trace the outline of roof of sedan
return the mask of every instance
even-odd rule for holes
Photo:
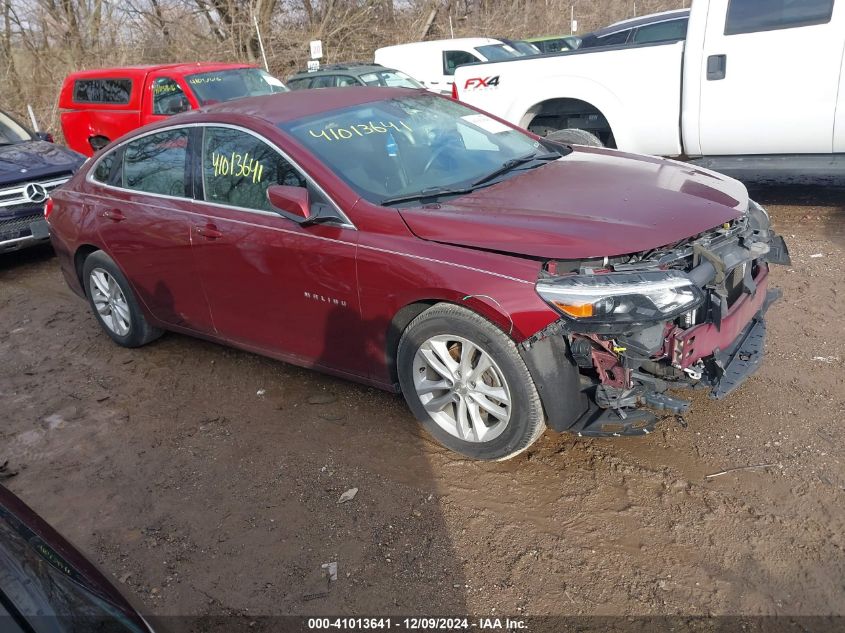
[[[346,87],[315,90],[299,90],[264,96],[238,99],[200,109],[198,113],[244,116],[263,120],[276,125],[312,115],[366,103],[385,100],[396,97],[414,95],[424,92],[430,94],[421,89],[374,87]]]

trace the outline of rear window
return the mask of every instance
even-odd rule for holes
[[[308,88],[311,81],[310,77],[305,78],[289,79],[287,83],[287,87],[291,90],[305,89]]]
[[[82,103],[115,104],[129,104],[132,87],[132,79],[81,79],[74,82],[73,102]]]
[[[729,5],[724,35],[729,35],[799,27],[827,23],[831,21],[834,0],[731,0]]]
[[[521,56],[520,53],[510,46],[503,44],[494,44],[492,45],[488,45],[476,47],[476,50],[482,54],[488,61],[499,61]]]
[[[636,31],[633,40],[634,43],[652,43],[684,40],[686,36],[688,20],[686,18],[682,19],[663,22],[640,27]]]

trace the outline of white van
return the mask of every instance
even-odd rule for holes
[[[383,66],[398,69],[413,77],[433,92],[451,93],[455,68],[461,65],[486,61],[500,61],[522,56],[522,54],[509,45],[493,38],[458,38],[450,39],[409,43],[380,48],[375,51],[374,61]]]

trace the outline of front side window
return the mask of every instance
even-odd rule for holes
[[[132,80],[128,79],[81,79],[74,82],[73,101],[79,103],[91,103],[115,105],[129,104],[132,87]]]
[[[187,84],[194,93],[200,103],[204,105],[222,102],[240,98],[272,94],[288,90],[281,81],[262,70],[257,68],[239,68],[194,74],[186,77]]]
[[[202,173],[204,197],[206,201],[254,210],[275,211],[268,201],[266,191],[272,185],[305,186],[306,182],[302,175],[274,149],[258,138],[241,130],[230,128],[206,127],[203,134]]]
[[[632,42],[639,44],[662,42],[677,41],[685,39],[687,30],[688,20],[686,18],[679,20],[673,20],[644,26],[637,29]]]
[[[174,79],[167,77],[159,77],[153,83],[153,113],[157,115],[171,115],[180,113],[190,109],[190,104],[181,87]]]
[[[427,94],[407,96],[362,104],[314,116],[282,126],[288,132],[367,200],[377,203],[396,197],[410,195],[433,188],[452,188],[470,185],[514,159],[526,160],[536,154],[548,152],[538,142],[524,133],[454,101]]]
[[[725,35],[738,34],[822,24],[830,22],[832,15],[834,0],[730,0],[726,22]]]
[[[127,143],[123,152],[122,186],[133,190],[186,198],[188,129],[175,129],[148,135]]]
[[[444,74],[449,76],[454,75],[455,70],[458,66],[482,61],[481,59],[470,53],[465,51],[444,51],[443,56],[443,66]]]
[[[0,110],[0,146],[13,144],[32,140],[32,137],[28,131],[14,119]]]

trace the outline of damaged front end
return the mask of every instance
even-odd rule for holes
[[[550,413],[552,427],[584,435],[639,435],[651,432],[658,420],[655,409],[679,415],[688,409],[689,402],[668,393],[677,388],[709,389],[713,398],[725,398],[757,369],[762,358],[765,333],[764,314],[771,303],[779,297],[779,291],[770,289],[768,264],[790,264],[785,241],[771,231],[768,213],[752,201],[743,217],[676,244],[627,256],[581,261],[546,261],[537,284],[537,293],[562,316],[560,320],[523,343],[523,355],[529,360],[547,338],[566,341],[568,361],[577,366],[580,375],[579,396],[586,406],[576,421],[556,424]]]

